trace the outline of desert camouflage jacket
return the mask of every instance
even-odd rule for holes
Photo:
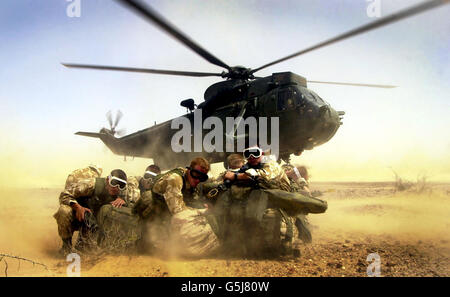
[[[89,178],[87,179],[83,179],[71,185],[60,194],[59,200],[60,204],[69,205],[72,203],[78,203],[83,206],[93,209],[95,211],[102,205],[109,203],[115,200],[117,197],[110,196],[106,189],[106,178]],[[125,202],[127,202],[125,198]]]
[[[102,170],[101,168],[95,168],[90,166],[88,167],[75,170],[69,174],[66,180],[65,187],[65,189],[68,189],[72,184],[77,182],[83,179],[96,178],[101,176]]]
[[[131,176],[133,177],[128,177],[127,182],[126,199],[128,203],[135,203],[139,200],[141,196],[140,181],[142,177],[140,176]]]
[[[152,192],[159,195],[163,197],[171,214],[173,215],[187,209],[192,209],[191,207],[187,206],[185,202],[186,198],[192,198],[196,193],[195,189],[192,188],[189,183],[185,178],[183,173],[183,177],[174,172],[163,175],[160,179],[156,181],[152,189]],[[183,168],[177,168],[185,173],[187,169]]]
[[[265,187],[272,188],[276,188],[287,191],[290,191],[291,189],[290,181],[282,167],[275,161],[272,160],[261,164],[260,168],[253,169],[259,177],[261,182],[260,184]],[[245,172],[249,173],[250,168]]]

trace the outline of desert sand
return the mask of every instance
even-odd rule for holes
[[[114,255],[81,255],[81,276],[269,276],[367,276],[367,255],[377,253],[380,257],[381,276],[450,276],[450,184],[440,183],[429,183],[426,188],[419,191],[415,188],[405,191],[396,191],[393,183],[356,183],[313,183],[311,189],[323,192],[321,199],[328,200],[329,208],[325,214],[309,215],[309,220],[313,227],[313,243],[301,246],[301,256],[297,258],[287,257],[276,259],[215,258],[191,260],[174,257],[166,258],[159,255],[144,254]],[[58,254],[60,243],[53,214],[57,210],[59,189],[0,189],[0,253],[26,258],[45,265],[34,265],[27,261],[4,257],[0,262],[0,276],[66,276],[68,262]]]

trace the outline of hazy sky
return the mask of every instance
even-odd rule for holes
[[[182,99],[194,98],[198,104],[203,100],[203,91],[218,78],[196,78],[70,69],[64,68],[59,62],[85,63],[193,71],[222,72],[220,68],[209,63],[176,41],[112,0],[81,0],[81,18],[69,18],[66,14],[67,0],[2,0],[0,4],[0,86],[0,122],[3,132],[0,141],[1,185],[29,184],[35,186],[61,185],[70,170],[92,163],[100,164],[107,170],[122,166],[132,174],[139,174],[150,161],[140,159],[124,162],[122,157],[113,156],[100,141],[73,135],[77,131],[97,131],[106,124],[106,111],[119,109],[125,114],[119,126],[130,133],[183,114],[186,110],[178,105]],[[264,69],[258,75],[267,76],[274,72],[291,71],[313,80],[341,81],[399,85],[398,89],[379,89],[309,84],[309,88],[316,92],[336,109],[345,111],[344,124],[329,142],[305,153],[293,161],[311,166],[313,180],[392,180],[391,167],[405,177],[415,179],[418,174],[425,174],[434,180],[450,181],[449,92],[450,70],[450,4],[365,34]],[[157,1],[145,1],[193,39],[229,65],[241,65],[254,68],[302,49],[373,20],[366,15],[366,0],[252,1],[209,0]],[[380,0],[382,16],[423,1]]]

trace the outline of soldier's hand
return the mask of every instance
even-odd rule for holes
[[[234,172],[228,171],[227,171],[224,176],[224,179],[233,180],[234,180]]]
[[[117,208],[121,208],[125,203],[125,201],[123,199],[119,198],[117,198],[117,199],[111,202],[112,206]]]
[[[87,208],[85,208],[78,204],[74,204],[72,207],[75,211],[75,215],[77,220],[80,222],[82,222],[84,219],[84,215],[86,211],[91,212],[91,210]]]

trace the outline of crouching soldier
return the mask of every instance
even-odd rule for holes
[[[144,172],[143,176],[133,176],[128,178],[127,195],[128,202],[134,207],[139,201],[142,196],[152,188],[157,176],[162,173],[159,166],[152,164],[147,167]]]
[[[298,254],[298,251],[292,249],[292,242],[295,237],[295,232],[293,218],[299,214],[316,213],[322,213],[326,211],[327,207],[327,202],[299,193],[292,193],[289,179],[280,165],[274,161],[264,157],[261,149],[257,147],[252,147],[244,150],[243,154],[247,160],[247,164],[242,167],[238,173],[228,172],[225,174],[225,178],[230,180],[237,185],[241,182],[250,182],[250,189],[241,188],[247,192],[244,196],[245,203],[244,214],[247,225],[251,224],[257,230],[263,231],[254,233],[264,234],[265,238],[256,240],[254,242],[264,242],[267,251],[278,251]],[[237,194],[233,192],[233,185],[230,190],[235,201]],[[250,245],[250,249],[255,248]],[[254,245],[257,249],[258,244]]]
[[[309,188],[309,179],[308,172],[305,166],[293,166],[289,164],[285,164],[283,167],[290,181],[291,192],[297,192],[307,196],[311,196],[311,192]],[[298,232],[298,238],[305,243],[312,243],[311,227],[307,219],[307,214],[299,214],[294,217],[294,222]]]
[[[58,233],[62,240],[63,244],[61,252],[65,254],[71,252],[72,248],[72,238],[74,231],[80,231],[77,247],[81,249],[90,242],[90,234],[98,228],[96,220],[96,217],[101,207],[109,204],[115,207],[119,208],[126,205],[125,197],[122,196],[127,186],[127,177],[124,171],[116,168],[107,178],[90,178],[80,180],[72,184],[60,194],[59,198],[60,206],[58,210],[54,215],[58,226]]]
[[[203,158],[194,158],[188,168],[177,168],[169,171],[158,178],[152,188],[153,199],[155,203],[153,210],[155,215],[166,219],[170,240],[172,247],[178,247],[181,249],[174,252],[182,255],[196,257],[208,255],[215,252],[219,246],[216,226],[212,216],[208,215],[207,210],[201,201],[196,198],[195,191],[198,184],[207,180],[210,167],[208,161]]]

